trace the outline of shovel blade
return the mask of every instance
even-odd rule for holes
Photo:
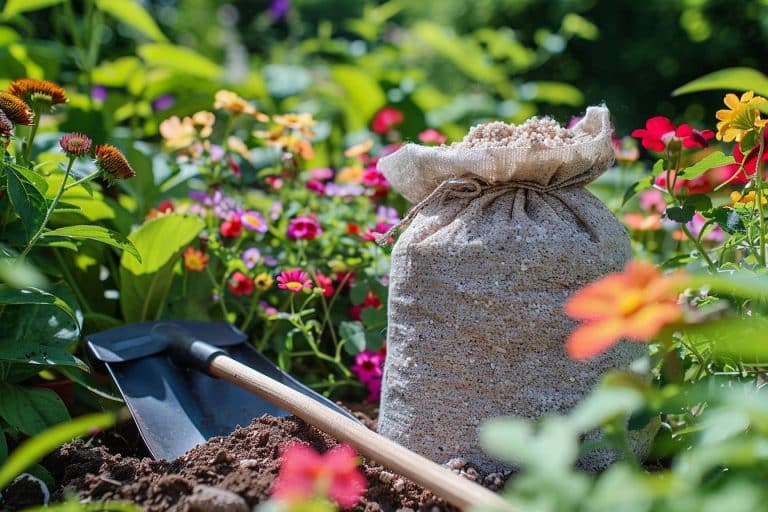
[[[196,370],[177,366],[165,350],[138,357],[115,358],[110,346],[125,347],[125,339],[137,339],[140,344],[144,331],[148,337],[155,322],[124,327],[85,337],[90,349],[96,356],[108,354],[103,361],[124,399],[152,456],[158,459],[173,460],[192,448],[207,441],[211,437],[228,435],[239,426],[247,426],[254,419],[263,415],[284,416],[288,413],[263,399],[223,380],[215,378]],[[302,384],[280,369],[249,345],[242,342],[247,338],[229,324],[175,321],[173,322],[204,341],[217,345],[234,359],[314,399],[332,409],[354,419],[351,415],[329,400]],[[241,338],[240,344],[233,344],[235,335]]]

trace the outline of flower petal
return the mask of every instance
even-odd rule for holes
[[[612,318],[607,320],[588,323],[581,326],[574,330],[568,339],[566,345],[567,351],[572,358],[579,360],[583,360],[593,358],[608,349],[620,340],[624,333],[622,318]]]

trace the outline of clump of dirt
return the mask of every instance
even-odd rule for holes
[[[338,444],[335,440],[295,417],[264,416],[224,437],[215,437],[173,461],[159,461],[116,453],[108,443],[76,441],[61,447],[43,462],[60,486],[53,494],[52,501],[62,499],[65,493],[74,493],[84,500],[129,500],[149,511],[192,511],[199,510],[246,511],[267,499],[273,482],[279,471],[279,455],[284,446],[298,442],[306,444],[323,453]],[[368,460],[361,468],[368,481],[369,490],[355,510],[370,512],[393,511],[400,509],[429,510],[455,510],[446,503],[422,488]],[[453,460],[448,465],[455,471],[494,490],[500,490],[508,475],[483,475],[474,467],[460,460]],[[364,414],[356,413],[370,427],[374,422]]]

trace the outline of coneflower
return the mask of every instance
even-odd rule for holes
[[[0,108],[11,122],[18,125],[33,125],[34,114],[28,104],[23,100],[9,92],[1,91],[0,94]]]
[[[60,139],[60,146],[69,156],[75,158],[85,156],[90,153],[92,142],[91,138],[81,133],[70,133],[63,135]]]
[[[115,147],[107,144],[97,146],[95,151],[96,157],[96,165],[102,170],[104,177],[110,181],[114,181],[120,179],[128,179],[135,176],[135,172],[127,161],[123,154]]]
[[[43,103],[50,107],[59,104],[67,103],[68,99],[63,88],[54,82],[44,80],[27,78],[23,78],[12,81],[9,87],[9,92],[14,95],[30,103]]]
[[[12,136],[13,125],[4,112],[0,109],[0,137],[8,138]]]

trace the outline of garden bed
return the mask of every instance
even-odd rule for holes
[[[61,500],[69,493],[75,493],[80,500],[125,500],[133,502],[148,511],[174,510],[245,511],[267,499],[279,469],[281,448],[292,443],[303,442],[323,453],[337,444],[335,440],[295,417],[275,417],[266,415],[224,437],[215,437],[173,461],[155,461],[148,457],[132,423],[117,431],[106,432],[88,441],[78,440],[61,447],[43,462],[60,486],[51,492],[53,500]],[[361,468],[368,482],[368,492],[355,509],[370,511],[407,509],[448,510],[454,509],[426,490],[370,461],[366,461]],[[18,510],[43,497],[30,481],[13,485],[7,490],[5,508]],[[494,490],[500,490],[508,476],[497,473],[486,475],[462,461],[455,460],[448,464],[453,470]],[[376,422],[365,413],[357,412],[356,416],[369,426],[374,427]],[[368,409],[374,415],[379,411]]]

